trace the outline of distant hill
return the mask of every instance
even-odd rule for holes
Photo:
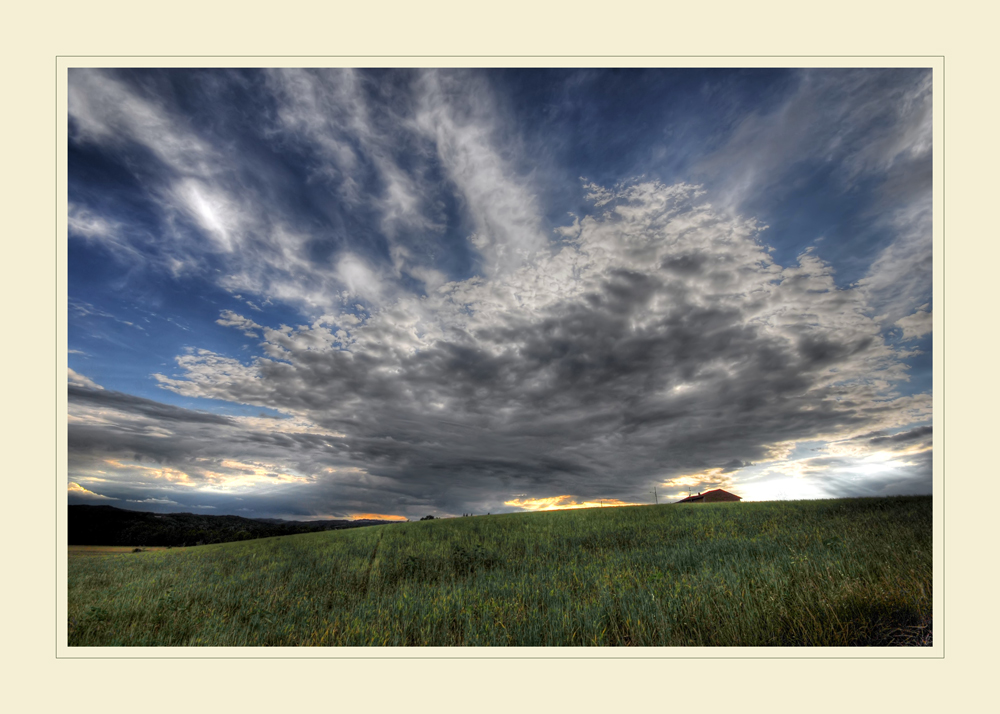
[[[288,521],[278,519],[253,519],[229,515],[207,515],[187,513],[157,513],[133,511],[105,505],[70,505],[68,509],[69,545],[186,546],[247,540],[261,538],[367,526],[392,522],[366,519],[360,520]]]

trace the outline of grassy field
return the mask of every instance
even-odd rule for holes
[[[497,646],[841,646],[929,644],[932,592],[931,497],[900,498],[627,507],[425,521],[151,552],[110,554],[100,557],[69,554],[69,645],[73,646]]]

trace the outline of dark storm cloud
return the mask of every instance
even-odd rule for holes
[[[386,481],[401,504],[427,499],[454,511],[496,492],[639,498],[653,482],[711,468],[729,474],[752,462],[766,461],[777,443],[866,431],[929,410],[928,400],[892,397],[891,383],[905,378],[905,367],[883,341],[858,292],[835,288],[827,266],[805,253],[795,267],[776,266],[757,242],[754,227],[723,218],[693,203],[690,188],[638,185],[622,191],[608,215],[582,222],[570,246],[500,282],[471,281],[448,286],[433,299],[403,301],[350,329],[350,348],[325,347],[342,325],[308,326],[281,331],[258,326],[265,341],[281,349],[281,360],[261,359],[248,368],[216,355],[195,353],[177,358],[186,378],[157,377],[177,393],[271,406],[345,435],[340,446],[351,461]],[[677,272],[678,261],[710,268]],[[230,316],[228,322],[242,330],[243,323]]]
[[[220,424],[229,424],[233,421],[227,417],[168,405],[158,402],[110,390],[97,390],[72,385],[68,386],[68,396],[71,403],[85,404],[99,408],[103,407],[145,416],[157,420]]]
[[[876,436],[869,439],[868,443],[873,446],[878,446],[884,448],[890,448],[908,445],[919,442],[929,442],[933,431],[932,426],[923,426],[889,436]]]
[[[212,416],[164,405],[151,409],[145,400],[120,399],[98,400],[91,394],[74,394],[70,403],[69,448],[72,473],[71,502],[99,502],[110,499],[140,510],[168,510],[210,508],[235,513],[252,510],[258,516],[315,515],[343,516],[372,510],[357,497],[356,471],[336,435],[294,430],[310,426],[277,422],[292,431],[275,433],[275,419],[255,417],[203,418]],[[347,477],[347,484],[339,483],[341,470]],[[312,487],[310,493],[301,492],[304,486]],[[324,479],[317,489],[317,475]]]

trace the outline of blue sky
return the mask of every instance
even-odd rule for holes
[[[71,70],[69,74],[69,500],[136,509],[307,518],[376,514],[409,517],[646,502],[655,487],[662,501],[718,486],[753,500],[931,493],[931,72],[923,69],[243,70]]]

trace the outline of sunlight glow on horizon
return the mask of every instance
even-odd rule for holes
[[[531,512],[536,511],[545,511],[590,508],[644,505],[649,504],[628,502],[615,499],[599,499],[595,501],[589,501],[577,502],[570,494],[545,498],[517,498],[504,502],[504,505],[515,507]]]

